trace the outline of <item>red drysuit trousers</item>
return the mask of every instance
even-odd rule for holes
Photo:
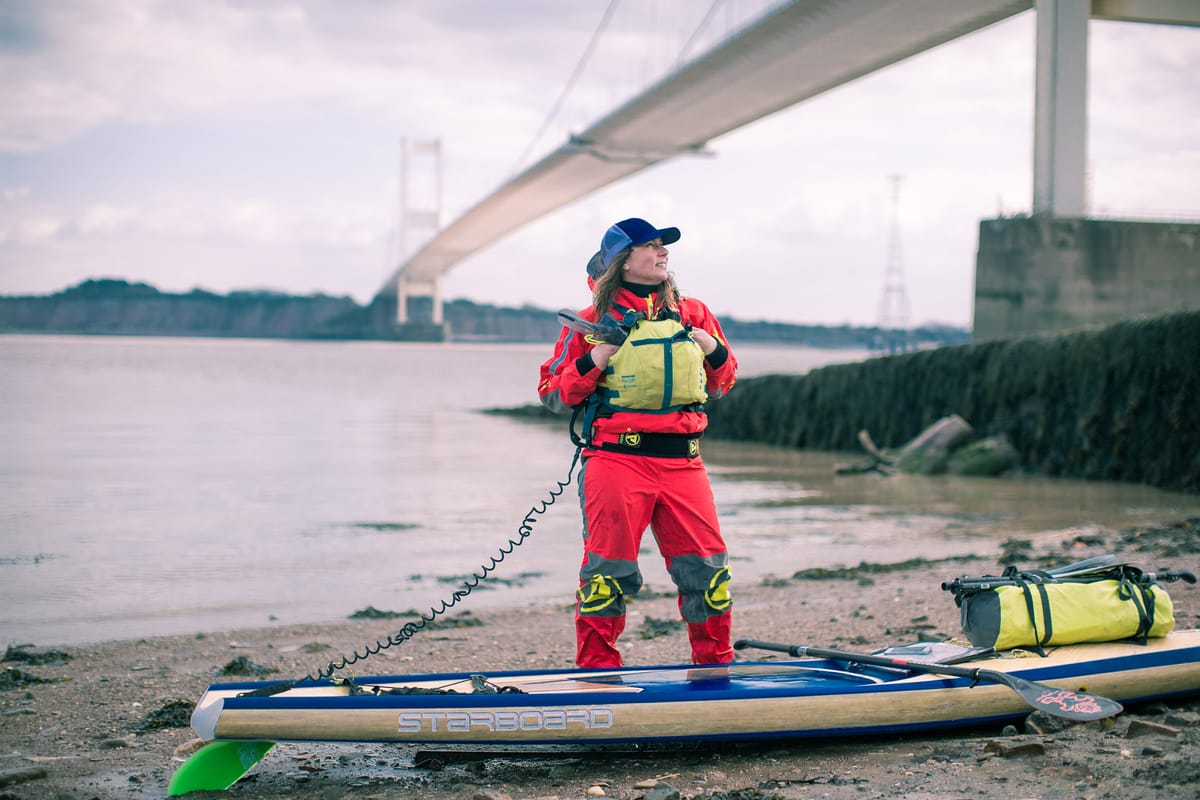
[[[704,664],[732,662],[728,558],[707,473],[700,458],[663,458],[593,451],[587,455],[578,480],[584,522],[584,552],[576,607],[577,665],[584,668],[619,667],[623,662],[616,644],[625,626],[625,598],[636,594],[643,582],[637,561],[643,535],[649,526],[679,594],[680,613],[687,625],[693,663]]]

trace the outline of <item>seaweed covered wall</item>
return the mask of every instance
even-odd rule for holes
[[[865,428],[882,448],[902,445],[944,415],[960,414],[983,436],[1006,435],[1018,451],[1021,470],[1052,476],[1144,483],[1167,489],[1200,493],[1200,312],[1186,312],[1162,317],[1118,323],[1110,327],[1055,336],[1027,337],[948,347],[821,368],[802,375],[772,375],[743,379],[728,396],[710,404],[710,436],[760,442],[793,448],[861,452],[856,433]]]

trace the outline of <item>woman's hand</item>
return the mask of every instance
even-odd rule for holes
[[[699,327],[691,329],[690,333],[692,338],[700,347],[705,356],[709,355],[715,351],[718,346],[718,341],[710,334]]]
[[[595,346],[590,352],[592,360],[596,367],[602,370],[606,369],[610,358],[619,348],[617,345],[603,343]]]

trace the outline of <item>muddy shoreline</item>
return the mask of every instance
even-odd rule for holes
[[[241,800],[276,798],[469,798],[535,800],[595,797],[659,800],[678,798],[983,798],[1191,798],[1200,784],[1200,704],[1199,700],[1132,707],[1114,720],[1059,728],[1033,719],[1008,729],[956,731],[927,736],[842,740],[810,740],[699,748],[619,749],[515,755],[436,753],[417,747],[375,744],[286,744],[276,747],[245,779],[226,792],[192,794]],[[199,636],[175,636],[67,647],[38,642],[8,651],[0,697],[0,799],[163,798],[170,775],[194,740],[185,711],[230,665],[270,677],[298,677],[395,631],[403,620],[375,619],[328,625],[286,625]],[[736,589],[734,635],[859,650],[925,638],[954,638],[961,634],[957,608],[940,583],[963,574],[994,574],[1001,562],[1041,567],[1110,551],[1151,569],[1200,567],[1200,518],[1119,531],[1063,531],[1006,543],[1001,551],[949,561],[890,561],[818,575],[802,573]],[[569,667],[574,647],[570,606],[563,604],[490,611],[481,600],[466,613],[354,667],[361,674]],[[623,650],[628,664],[678,663],[686,657],[686,636],[677,626],[674,599],[658,595],[632,601]],[[1178,629],[1200,627],[1200,589],[1179,582],[1170,586]]]

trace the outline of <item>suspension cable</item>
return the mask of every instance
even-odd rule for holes
[[[511,170],[510,175],[516,173],[524,163],[532,150],[551,124],[563,105],[567,96],[582,73],[593,53],[601,35],[608,25],[621,0],[611,0],[579,60],[558,98],[548,113],[539,129]]]

